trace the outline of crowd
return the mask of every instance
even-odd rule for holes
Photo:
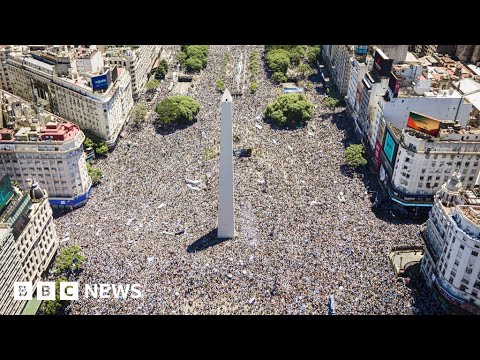
[[[150,120],[139,130],[129,125],[114,151],[96,164],[104,173],[101,184],[95,188],[86,206],[55,219],[60,239],[68,232],[71,239],[60,246],[80,245],[87,259],[80,283],[141,284],[142,299],[80,299],[72,305],[72,314],[328,314],[328,295],[334,295],[336,314],[391,314],[436,313],[436,309],[430,301],[428,292],[412,295],[411,290],[396,278],[388,257],[392,248],[401,245],[422,245],[417,224],[379,220],[370,209],[371,201],[365,183],[375,181],[344,171],[344,138],[353,131],[342,108],[333,111],[323,108],[321,85],[305,94],[315,105],[314,116],[305,129],[275,130],[263,121],[263,112],[267,104],[279,95],[279,87],[270,82],[262,70],[257,75],[258,91],[254,95],[248,91],[233,100],[235,149],[253,148],[252,157],[234,159],[236,239],[219,242],[215,239],[215,230],[217,225],[219,157],[205,156],[220,147],[220,93],[214,87],[220,75],[225,51],[232,53],[225,87],[233,86],[241,53],[248,59],[252,49],[263,51],[263,46],[209,46],[208,64],[188,91],[201,105],[197,123],[167,135],[158,133]],[[168,77],[160,86],[158,99],[171,94]],[[188,186],[186,179],[193,180],[200,191]]]

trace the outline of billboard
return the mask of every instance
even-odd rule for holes
[[[441,121],[416,112],[411,111],[408,118],[407,127],[411,128],[430,135],[435,136],[439,135],[440,129]]]
[[[381,146],[377,139],[375,143],[374,157],[375,169],[376,167],[377,171],[379,170],[381,163]]]
[[[357,54],[362,55],[366,55],[368,51],[368,45],[354,45],[354,52]]]
[[[6,205],[13,195],[14,194],[13,187],[10,181],[10,179],[8,175],[6,175],[1,179],[0,184],[0,212],[3,210]]]
[[[399,90],[400,86],[401,83],[400,78],[398,78],[394,72],[391,72],[389,83],[389,87],[392,92],[393,92],[395,98],[396,96],[397,98]]]
[[[93,91],[96,91],[102,89],[107,89],[109,85],[107,74],[103,74],[105,75],[95,76],[97,77],[92,77],[92,87]]]
[[[393,59],[389,59],[383,52],[378,49],[375,51],[374,62],[374,68],[380,76],[389,77],[390,77],[392,67],[393,63]]]
[[[387,159],[392,166],[395,161],[395,158],[398,145],[391,132],[387,126],[385,129],[385,138],[383,146],[383,151]]]

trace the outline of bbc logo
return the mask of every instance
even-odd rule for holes
[[[31,282],[14,282],[14,300],[32,300],[33,296],[33,287]],[[78,282],[60,282],[60,300],[78,300],[79,287]],[[37,294],[36,299],[41,300],[55,300],[55,282],[38,282],[37,287]]]

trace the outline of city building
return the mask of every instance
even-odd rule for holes
[[[464,184],[467,189],[473,189],[478,182],[480,166],[480,129],[464,128],[457,122],[451,121],[440,121],[412,111],[409,116],[408,124],[400,129],[388,122],[381,130],[381,137],[376,139],[374,162],[379,172],[379,177],[385,188],[390,200],[413,214],[425,214],[433,204],[433,197],[443,183],[447,181],[453,172],[458,171]]]
[[[347,95],[349,84],[350,71],[351,69],[350,59],[354,54],[354,45],[322,45],[322,54],[331,75],[333,81],[337,88],[339,93],[343,96]]]
[[[425,243],[424,257],[421,262],[421,271],[428,285],[432,289],[435,296],[449,312],[463,314],[467,313],[480,315],[480,263],[479,259],[480,247],[480,201],[478,188],[468,190],[463,188],[461,180],[461,173],[455,172],[436,194],[429,218],[422,228],[421,233]]]
[[[132,86],[132,93],[135,99],[143,91],[151,73],[151,72],[160,56],[162,48],[162,45],[151,45],[129,46],[118,47],[113,45],[105,46],[104,55],[106,63],[115,66],[115,65],[122,66],[128,70],[131,76]]]
[[[0,45],[0,89],[2,89],[11,92],[12,90],[8,73],[6,66],[7,55],[11,52],[26,51],[29,49],[25,46],[11,45]]]
[[[32,282],[34,292],[39,281],[52,260],[58,248],[58,241],[52,215],[52,210],[48,201],[46,191],[41,189],[34,180],[28,193],[23,193],[17,188],[12,185],[8,176],[4,176],[0,182],[0,315],[11,315],[20,314],[27,301],[15,301],[13,297],[14,293],[14,282]]]
[[[361,133],[362,131],[358,123],[361,102],[363,89],[362,81],[369,70],[371,71],[373,64],[373,58],[367,53],[368,47],[354,46],[354,56],[351,57],[350,62],[351,69],[348,88],[346,97],[347,111],[349,115],[355,123],[357,131]]]
[[[11,52],[7,55],[6,66],[12,93],[34,103],[41,103],[46,110],[75,123],[83,129],[92,131],[105,141],[109,147],[113,147],[128,117],[133,104],[131,80],[130,74],[121,66],[104,66],[103,58],[100,51],[93,47],[55,46],[47,47],[43,50],[34,50]]]
[[[399,62],[404,62],[407,60],[407,56],[409,45],[387,45],[381,44],[383,45],[379,45],[375,46],[375,49],[380,48],[386,56],[390,59],[392,59],[394,64],[401,63]]]
[[[418,57],[431,56],[436,53],[443,54],[453,54],[455,53],[456,45],[413,45],[412,44],[411,49]]]
[[[88,199],[92,183],[86,167],[85,154],[83,150],[83,143],[85,136],[78,126],[44,110],[41,105],[35,105],[0,89],[0,175],[8,174],[13,181],[17,182],[19,187],[23,190],[28,190],[31,185],[31,179],[37,179],[41,187],[47,190],[51,206],[59,208],[75,208],[84,204]]]
[[[474,63],[472,64],[479,65],[477,64],[480,60],[480,45],[456,45],[455,55],[460,61]]]

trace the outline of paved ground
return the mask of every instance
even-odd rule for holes
[[[236,159],[234,165],[237,239],[218,243],[215,239],[218,200],[218,156],[209,159],[208,154],[219,148],[220,130],[220,95],[214,87],[220,75],[225,46],[210,46],[208,69],[203,71],[190,93],[202,106],[196,124],[169,134],[159,134],[150,123],[139,130],[128,128],[126,136],[108,158],[97,163],[104,173],[103,183],[96,188],[86,206],[56,219],[57,230],[61,238],[69,231],[71,240],[61,246],[79,244],[88,260],[80,279],[81,283],[141,283],[144,295],[141,300],[79,300],[72,308],[72,314],[169,314],[173,313],[230,314],[328,314],[328,295],[335,294],[336,314],[412,314],[413,299],[409,289],[397,281],[388,257],[392,248],[399,245],[422,245],[417,224],[384,222],[372,214],[366,184],[375,182],[369,175],[349,175],[344,169],[344,143],[352,140],[352,126],[341,108],[334,113],[321,107],[323,88],[306,92],[316,107],[313,118],[307,128],[292,130],[274,130],[260,118],[267,103],[278,96],[280,89],[269,82],[263,70],[259,71],[259,92],[234,99],[234,133],[238,138],[234,149],[252,147],[255,155],[249,159]],[[438,312],[424,292],[416,298],[416,307],[421,314]],[[231,63],[237,64],[243,51],[248,56],[253,49],[262,50],[262,46],[231,46]],[[185,185],[185,178],[201,180],[201,191],[195,191]],[[169,81],[163,81],[159,98],[166,96]],[[234,75],[230,74],[227,87],[232,85]]]

